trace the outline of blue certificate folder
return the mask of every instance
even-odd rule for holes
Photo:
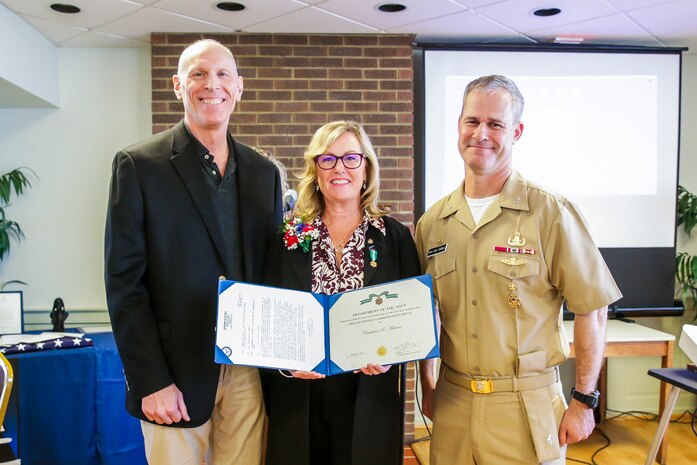
[[[232,281],[219,281],[216,335],[215,362],[221,363],[317,372],[328,376],[360,369],[369,363],[387,365],[440,356],[431,275],[424,275],[331,295],[317,294],[309,292],[276,288]]]

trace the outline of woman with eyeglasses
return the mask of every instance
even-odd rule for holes
[[[325,294],[332,294],[418,275],[420,270],[416,249],[409,229],[386,215],[386,211],[378,205],[379,167],[374,149],[362,126],[353,121],[334,121],[316,130],[304,155],[305,167],[299,182],[295,216],[271,242],[267,256],[265,284]],[[400,391],[404,392],[404,366],[369,365],[359,371],[326,377],[314,372],[263,370],[262,377],[268,417],[266,465],[397,465],[402,463],[403,407]]]

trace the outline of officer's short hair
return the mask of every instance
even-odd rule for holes
[[[505,90],[509,94],[511,98],[513,118],[515,124],[519,123],[522,115],[524,104],[524,99],[514,81],[502,75],[489,75],[480,77],[470,82],[466,87],[463,97],[463,104],[461,114],[464,109],[465,101],[469,94],[476,93],[493,92],[499,90]]]

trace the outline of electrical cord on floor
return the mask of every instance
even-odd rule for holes
[[[414,440],[412,443],[423,441],[430,440],[432,435],[430,428],[428,427],[428,423],[422,409],[418,394],[419,379],[420,379],[419,371],[418,362],[414,362],[415,364],[415,386],[414,391],[416,403],[418,409],[428,434],[427,436]]]
[[[605,420],[608,421],[625,417],[629,417],[640,420],[645,421],[658,421],[658,415],[654,413],[643,411],[633,410],[627,411],[623,411],[606,408],[606,412],[618,413],[616,415],[610,418],[606,418]]]
[[[610,409],[605,410],[609,412],[617,413],[619,414],[611,418],[607,418],[606,421],[609,421],[627,416],[644,421],[658,421],[658,415],[650,412],[640,411],[621,411]],[[694,417],[697,412],[697,408],[695,412],[693,412],[686,410],[677,418],[670,420],[670,423],[683,424],[689,424],[694,423]],[[685,416],[689,416],[691,419],[682,420]]]
[[[599,465],[595,460],[596,456],[603,450],[607,448],[611,445],[611,440],[600,428],[596,427],[594,431],[598,431],[602,435],[606,442],[604,445],[599,448],[591,455],[590,462],[585,461],[571,458],[567,456],[565,460],[586,465]]]
[[[611,441],[609,437],[602,430],[598,428],[598,431],[603,437],[606,441],[606,444],[595,451],[591,457],[591,461],[592,465],[598,465],[596,461],[595,462],[595,457],[603,450],[607,448],[611,445]]]
[[[571,462],[578,463],[585,465],[592,465],[591,462],[589,462],[582,460],[575,459],[567,456],[566,459],[567,462]]]
[[[606,441],[604,445],[599,448],[591,455],[590,462],[585,461],[571,458],[567,456],[565,460],[586,465],[599,465],[595,460],[596,456],[603,450],[609,447],[612,443],[610,438],[597,426],[594,431],[598,431]]]
[[[610,421],[625,417],[631,417],[640,420],[653,422],[658,421],[658,415],[650,412],[631,410],[633,411],[620,411],[606,408],[607,413],[608,412],[618,413],[619,414],[611,418],[606,418],[605,421]],[[690,424],[693,432],[697,437],[696,420],[697,422],[697,408],[692,412],[686,409],[678,418],[670,420],[671,423],[684,424]],[[594,428],[602,435],[606,442],[606,444],[597,449],[591,456],[590,462],[571,458],[567,456],[566,459],[569,461],[586,465],[598,465],[595,459],[598,453],[610,446],[612,442],[608,436],[598,427]],[[690,420],[680,421],[687,415],[691,416]]]

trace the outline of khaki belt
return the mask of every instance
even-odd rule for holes
[[[454,384],[476,393],[483,394],[487,394],[495,392],[514,392],[530,390],[542,388],[553,384],[560,380],[557,367],[549,372],[539,375],[520,377],[488,378],[472,376],[461,373],[443,365],[444,371],[444,379]]]

